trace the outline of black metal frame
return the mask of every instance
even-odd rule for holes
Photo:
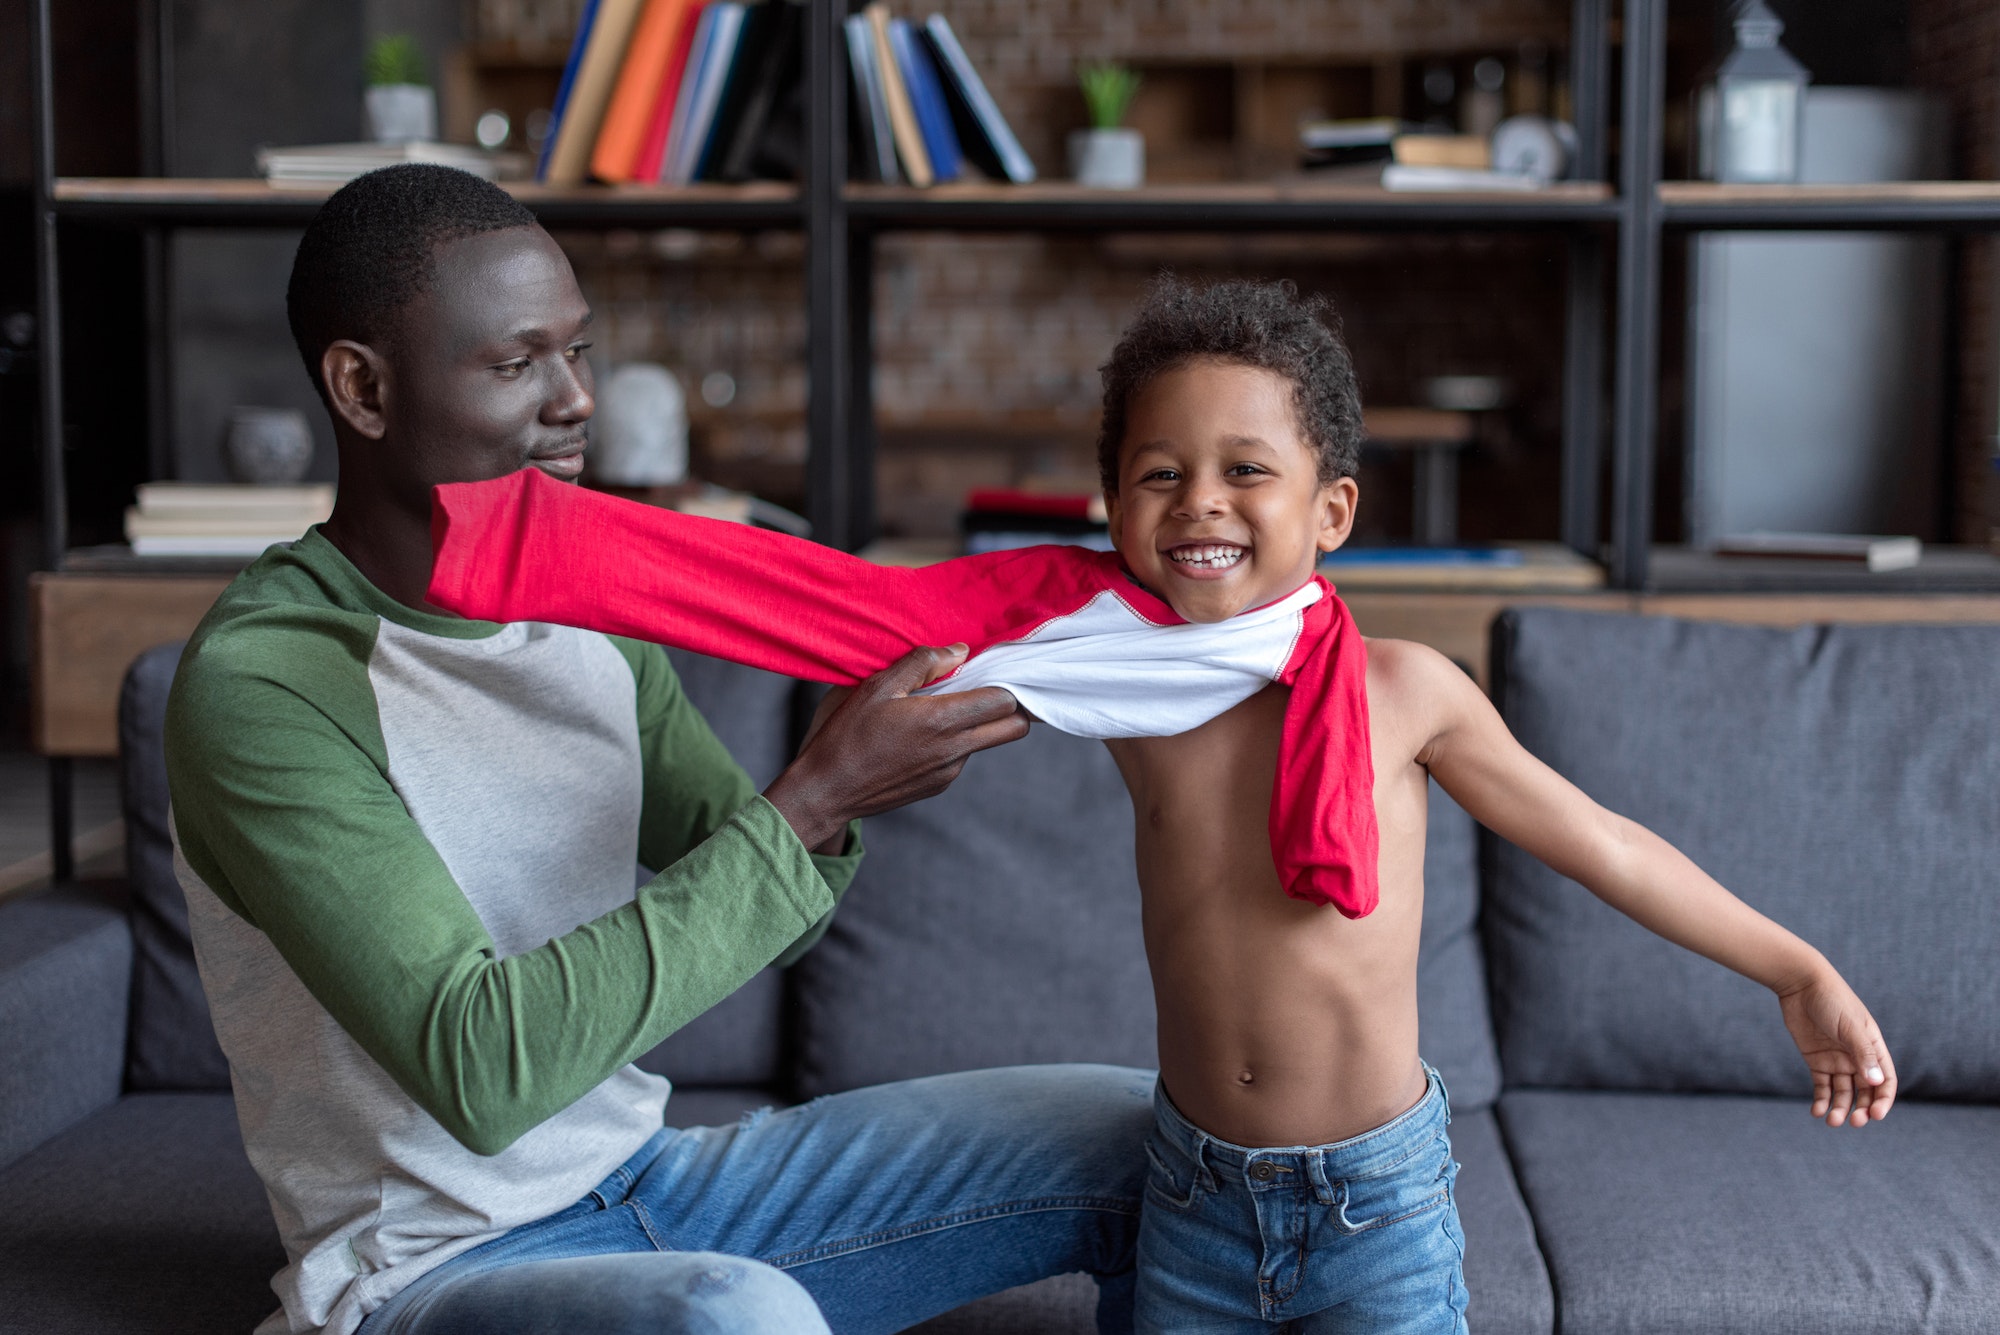
[[[1755,203],[1662,202],[1659,189],[1666,0],[1623,0],[1622,147],[1615,197],[1492,200],[1316,197],[1241,200],[1023,192],[965,197],[846,185],[846,54],[842,22],[854,0],[810,0],[806,60],[810,107],[805,181],[797,194],[581,192],[525,200],[548,225],[803,230],[807,239],[809,514],[822,541],[852,550],[874,534],[873,281],[875,240],[887,231],[1255,231],[1556,230],[1569,237],[1563,384],[1561,518],[1563,541],[1595,556],[1608,538],[1610,583],[1621,590],[1646,588],[1652,534],[1662,233],[1710,229],[2000,231],[2000,200],[1943,198],[1900,200],[1776,198]],[[61,569],[67,542],[57,220],[61,218],[145,228],[151,261],[149,379],[157,461],[167,439],[165,233],[178,226],[297,227],[311,219],[317,197],[100,199],[59,192],[54,149],[50,0],[31,0],[40,390],[44,566]],[[1611,137],[1609,0],[1573,0],[1569,73],[1582,179],[1604,180]],[[173,80],[167,5],[147,3],[147,169],[172,174],[171,124],[161,111]],[[59,877],[73,872],[69,761],[53,759],[50,774],[54,863]],[[1608,536],[1599,512],[1608,427],[1612,477]],[[1607,348],[1605,288],[1611,287],[1616,319]],[[1608,421],[1604,379],[1607,349],[1612,362]],[[1615,267],[1607,282],[1607,241],[1615,245]]]

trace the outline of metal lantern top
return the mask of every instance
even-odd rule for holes
[[[1804,85],[1810,81],[1809,71],[1778,43],[1785,24],[1762,0],[1740,0],[1733,21],[1737,44],[1718,70],[1718,83],[1781,81]]]

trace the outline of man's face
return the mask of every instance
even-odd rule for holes
[[[436,252],[431,285],[403,308],[393,346],[385,350],[390,368],[384,401],[387,436],[397,454],[388,463],[428,509],[430,488],[438,483],[489,480],[535,465],[559,480],[573,480],[582,472],[588,420],[594,409],[592,372],[582,355],[591,314],[564,253],[539,226],[470,235],[444,245]]]

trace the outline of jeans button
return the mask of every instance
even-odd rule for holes
[[[1261,1182],[1269,1182],[1275,1175],[1276,1169],[1268,1162],[1259,1161],[1253,1165],[1250,1171],[1251,1178]]]

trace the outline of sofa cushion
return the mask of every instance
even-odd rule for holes
[[[1841,626],[1790,631],[1530,608],[1502,616],[1493,644],[1497,699],[1522,743],[1597,800],[1664,835],[1735,892],[1824,951],[1870,1006],[1894,1052],[1905,1096],[2000,1100],[2000,913],[1993,912],[1994,867],[2000,864],[2000,734],[1988,717],[2000,690],[2000,627]],[[1766,990],[1653,936],[1516,848],[1496,843],[1484,895],[1496,1025],[1508,1084],[1788,1094],[1807,1089],[1806,1073]]]
[[[209,1010],[192,955],[185,900],[174,873],[163,737],[166,702],[184,641],[155,646],[138,657],[126,672],[118,704],[121,796],[126,833],[128,879],[132,889],[133,958],[130,1033],[126,1062],[127,1087],[133,1090],[228,1090],[228,1067],[215,1036]]]
[[[1500,1093],[1500,1067],[1492,1031],[1478,925],[1480,911],[1478,825],[1433,781],[1430,785],[1424,869],[1425,891],[1418,970],[1420,1045],[1424,1058],[1437,1068],[1447,1084],[1454,1109],[1460,1113],[1489,1108]]]
[[[133,951],[125,903],[102,888],[69,886],[0,905],[0,1165],[6,1164],[119,1096],[125,1056],[125,1030]]]
[[[2000,1196],[2000,1108],[1900,1102],[1880,1126],[1833,1131],[1808,1119],[1804,1098],[1511,1090],[1500,1100],[1500,1116],[1560,1299],[1562,1329],[1602,1335],[1820,1335],[1835,1330],[1847,1335],[1972,1335],[2000,1329],[2000,1241],[1994,1203]]]
[[[218,1093],[132,1095],[97,1113],[0,1172],[0,1320],[0,1335],[188,1335],[247,1331],[278,1306],[268,1281],[286,1263],[266,1197],[243,1152],[231,1099]]]
[[[1024,740],[973,756],[947,792],[867,822],[868,853],[824,940],[792,970],[799,1018],[801,1094],[813,1096],[891,1080],[989,1066],[1071,1060],[1154,1067],[1153,1005],[1141,940],[1130,803],[1104,746],[1036,726]]]

